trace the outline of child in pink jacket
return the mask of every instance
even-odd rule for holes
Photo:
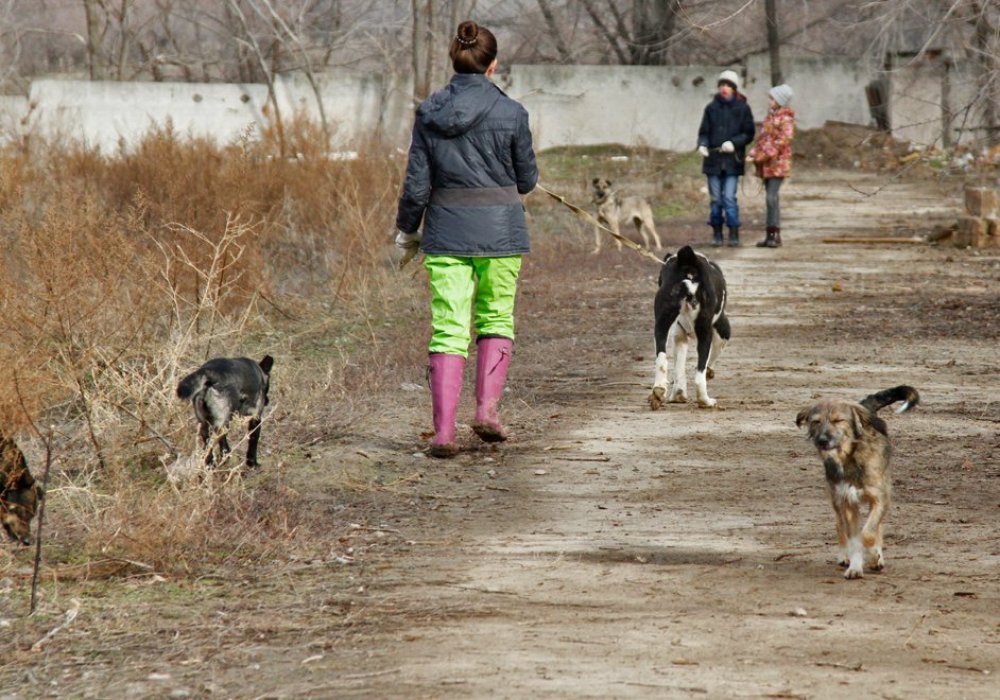
[[[790,86],[784,84],[773,87],[769,92],[769,111],[763,123],[757,140],[747,156],[755,165],[758,176],[763,178],[766,195],[766,238],[755,245],[759,247],[775,248],[781,246],[779,190],[784,179],[790,175],[792,163],[792,144],[795,128],[795,112],[789,105],[793,92]]]

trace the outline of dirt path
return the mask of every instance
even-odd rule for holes
[[[996,356],[1000,329],[1000,257],[917,245],[873,246],[823,245],[823,235],[901,235],[958,206],[932,185],[892,184],[874,198],[859,195],[883,182],[854,174],[802,174],[787,189],[786,247],[714,252],[729,280],[734,336],[710,385],[718,410],[672,405],[654,414],[645,404],[652,375],[651,316],[655,269],[627,253],[589,256],[587,238],[555,237],[528,260],[520,300],[518,350],[505,411],[516,439],[494,451],[472,443],[455,461],[437,462],[421,456],[415,435],[426,428],[429,402],[417,363],[379,421],[340,443],[315,446],[291,470],[273,466],[264,477],[286,479],[326,529],[310,546],[315,553],[241,572],[238,580],[130,581],[50,589],[50,608],[83,597],[81,617],[37,654],[18,642],[12,660],[0,658],[0,697],[557,697],[996,698],[1000,668],[1000,482]],[[887,570],[847,582],[833,563],[833,519],[817,458],[793,424],[796,411],[821,394],[851,398],[904,381],[921,389],[925,406],[911,414],[887,417],[895,446],[895,496],[887,531]],[[59,621],[5,621],[27,645]],[[705,234],[701,224],[661,231],[673,246]],[[369,490],[334,486],[354,477]]]
[[[443,614],[394,630],[371,645],[385,673],[356,689],[363,694],[416,696],[587,697],[841,697],[852,691],[868,697],[996,697],[1000,655],[1000,549],[996,537],[1000,484],[997,480],[996,323],[991,337],[942,333],[933,315],[915,317],[904,308],[914,297],[987,296],[996,315],[997,259],[944,263],[965,256],[916,246],[868,247],[822,245],[821,235],[866,232],[940,213],[952,206],[913,186],[892,186],[873,199],[813,176],[788,188],[787,246],[775,253],[748,248],[718,255],[730,282],[734,339],[721,360],[713,388],[721,407],[713,412],[675,405],[655,414],[643,408],[651,366],[648,316],[653,290],[647,279],[634,280],[602,303],[600,292],[583,295],[587,328],[604,330],[523,348],[541,320],[524,321],[518,371],[534,386],[559,386],[568,408],[549,428],[508,449],[499,463],[470,457],[461,469],[486,495],[474,504],[453,505],[457,543],[418,554],[409,567],[415,577],[386,595],[405,606],[420,601]],[[844,582],[832,559],[833,522],[818,461],[792,424],[797,410],[819,394],[854,398],[903,381],[921,388],[927,404],[918,412],[889,420],[896,447],[896,492],[888,527],[888,570],[858,582]],[[547,307],[534,297],[552,291],[530,274],[524,286],[531,314]],[[545,419],[526,409],[516,416],[522,424]],[[524,368],[530,362],[545,363],[541,374]],[[573,315],[559,304],[563,324]],[[582,346],[602,342],[600,352]]]

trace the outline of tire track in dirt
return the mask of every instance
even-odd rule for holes
[[[716,254],[729,281],[734,339],[723,355],[711,388],[721,405],[716,411],[674,405],[654,414],[643,407],[652,365],[648,348],[652,289],[646,279],[633,281],[610,306],[597,303],[591,318],[608,329],[607,337],[580,337],[580,343],[605,343],[607,355],[575,350],[578,362],[541,342],[518,361],[546,363],[554,382],[564,382],[566,413],[552,430],[523,430],[531,436],[491,457],[467,456],[459,469],[478,476],[492,469],[496,479],[483,479],[490,497],[453,517],[461,538],[456,546],[419,552],[404,567],[413,577],[384,594],[384,601],[429,611],[424,621],[408,622],[373,639],[371,668],[392,669],[354,692],[376,696],[607,697],[839,697],[853,692],[876,697],[994,697],[1000,625],[995,527],[1000,482],[988,480],[998,412],[968,372],[987,374],[992,366],[995,341],[925,335],[914,339],[842,333],[837,325],[884,312],[885,300],[967,284],[972,272],[947,268],[944,260],[969,254],[911,246],[823,246],[821,236],[867,232],[950,211],[956,204],[919,185],[891,184],[876,197],[864,197],[845,185],[814,174],[790,183],[786,193],[786,247],[774,252],[748,248]],[[853,398],[904,381],[919,387],[927,405],[917,413],[889,418],[897,488],[888,521],[887,572],[847,583],[833,564],[833,521],[817,459],[792,424],[796,410],[820,394]],[[516,424],[538,423],[543,417],[528,408],[514,411]],[[433,610],[470,611],[435,619]],[[956,474],[954,466],[968,462],[977,468]]]

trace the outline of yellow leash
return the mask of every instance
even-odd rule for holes
[[[623,245],[662,266],[664,261],[652,251],[601,224],[594,216],[580,207],[569,202],[562,196],[549,190],[541,184],[536,184],[536,189],[540,191],[559,202],[571,211],[578,217],[611,236]],[[406,250],[398,263],[398,268],[401,269],[419,253],[417,246]]]
[[[661,265],[664,261],[652,251],[637,243],[615,232],[601,224],[594,216],[580,207],[569,202],[564,197],[549,190],[540,184],[536,184],[536,189],[540,191],[564,205],[580,218],[608,234],[625,246]]]

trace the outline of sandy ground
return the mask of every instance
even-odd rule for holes
[[[656,267],[625,251],[596,258],[572,251],[537,255],[525,266],[517,352],[505,408],[515,439],[494,450],[468,440],[466,453],[445,463],[418,454],[429,411],[427,391],[401,391],[382,420],[346,442],[317,449],[311,507],[329,509],[332,531],[316,560],[248,573],[240,582],[200,581],[170,594],[136,583],[133,596],[84,600],[85,615],[40,653],[0,663],[0,697],[545,697],[994,698],[1000,684],[1000,543],[996,537],[1000,489],[996,356],[999,333],[1000,256],[917,245],[827,245],[825,235],[899,235],[957,211],[957,202],[930,185],[891,183],[875,197],[862,196],[885,180],[818,172],[797,178],[786,190],[785,248],[711,251],[728,277],[733,338],[710,385],[718,409],[673,404],[652,413],[645,402],[652,377],[651,311]],[[820,462],[793,423],[797,411],[821,395],[853,399],[905,381],[922,391],[923,406],[900,417],[885,411],[895,448],[893,506],[887,519],[887,570],[848,582],[834,563],[834,527]],[[354,468],[380,470],[385,488],[365,500],[323,491],[322,474]],[[672,244],[704,233],[704,226],[661,230]]]

